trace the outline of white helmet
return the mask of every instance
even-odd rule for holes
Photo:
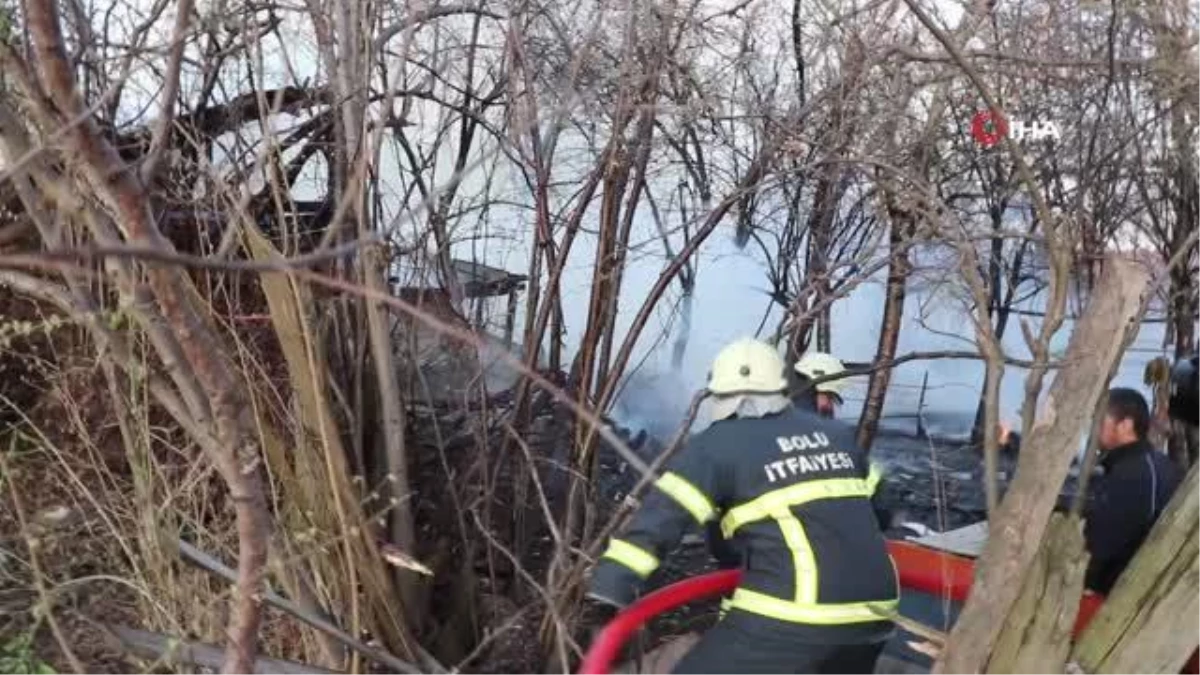
[[[795,363],[795,371],[800,375],[812,380],[845,372],[845,368],[842,362],[831,354],[819,352],[807,352]],[[840,397],[841,392],[845,386],[846,381],[844,378],[821,383],[816,386],[817,392],[832,394]]]
[[[786,364],[775,348],[759,340],[747,338],[735,341],[721,350],[714,360],[707,388],[710,393],[720,395],[747,393],[758,393],[767,394],[784,392],[787,388]]]

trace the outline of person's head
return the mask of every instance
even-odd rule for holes
[[[1105,451],[1145,439],[1149,431],[1151,423],[1151,414],[1145,397],[1136,390],[1127,388],[1114,388],[1109,391],[1106,412],[1100,428],[1098,442],[1100,449]]]
[[[1197,356],[1193,355],[1189,358],[1180,359],[1173,367],[1170,376],[1170,386],[1169,413],[1171,417],[1193,427],[1200,426],[1200,364]]]
[[[717,355],[709,374],[708,391],[713,397],[711,409],[713,422],[736,417],[744,419],[761,418],[779,413],[791,405],[786,395],[787,381],[785,377],[786,365],[773,346],[751,339],[742,339],[728,345]]]
[[[799,403],[815,408],[820,415],[833,418],[837,409],[843,402],[841,392],[845,384],[845,379],[832,380],[812,385],[814,381],[827,376],[840,374],[846,370],[840,360],[830,354],[819,352],[807,352],[797,362],[794,368],[797,384],[793,391],[793,398]]]
[[[719,352],[713,362],[707,386],[709,393],[718,397],[724,397],[748,394],[777,395],[787,391],[787,381],[785,377],[786,364],[773,346],[755,339],[743,338],[730,343]]]

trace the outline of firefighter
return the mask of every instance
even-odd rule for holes
[[[832,355],[822,352],[806,352],[795,364],[790,385],[791,397],[795,405],[802,409],[814,409],[820,416],[831,419],[835,418],[844,401],[842,396],[847,380],[843,377],[813,384],[813,382],[828,376],[843,375],[846,371],[843,361]],[[899,512],[893,513],[883,502],[879,493],[884,491],[885,479],[881,479],[877,484],[875,498],[873,502],[876,515],[882,529],[887,533],[903,515]],[[879,475],[884,475],[875,467]]]
[[[797,362],[794,369],[797,379],[793,397],[814,396],[817,412],[826,418],[833,418],[844,401],[841,395],[846,383],[846,379],[836,379],[817,383],[814,388],[811,382],[827,376],[840,375],[846,371],[842,362],[831,354],[820,352],[806,352]]]
[[[787,396],[786,364],[772,346],[748,338],[730,344],[715,358],[707,387],[714,400],[714,424],[694,436],[671,462],[626,529],[612,540],[593,573],[588,594],[592,600],[621,608],[633,600],[644,582],[690,527],[718,522],[721,535],[739,552],[743,572],[740,586],[725,603],[723,617],[678,664],[674,673],[870,672],[895,625],[884,617],[898,606],[898,581],[870,502],[877,479],[848,427],[794,406]]]

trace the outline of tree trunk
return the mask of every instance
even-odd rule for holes
[[[829,257],[831,245],[831,231],[840,195],[837,187],[841,172],[828,168],[822,171],[816,187],[807,227],[809,233],[805,277],[813,289],[810,307],[816,308],[816,315],[811,317],[810,327],[815,327],[815,347],[817,351],[831,353],[830,307],[825,303],[831,292],[829,277]],[[808,344],[813,345],[813,336],[809,335]],[[840,111],[839,105],[833,114],[838,115]]]
[[[1126,326],[1140,314],[1141,296],[1149,281],[1144,269],[1131,261],[1112,259],[1107,262],[1097,290],[1071,336],[1066,356],[1027,439],[1027,446],[1039,451],[1021,454],[1015,478],[991,520],[989,540],[976,567],[976,580],[968,601],[953,630],[945,650],[935,665],[935,672],[980,672],[987,662],[1005,621],[1020,593],[1026,573],[1037,552],[1053,508],[1084,429],[1089,428],[1097,402],[1107,389],[1110,370],[1125,348],[1124,331],[1114,331],[1113,326]]]
[[[907,247],[913,228],[912,217],[906,213],[893,212],[891,216],[890,255],[885,301],[875,365],[890,363],[895,358],[904,310],[907,280],[912,270],[912,264]],[[869,450],[878,431],[879,422],[892,374],[892,367],[875,368],[870,378],[866,399],[857,432],[857,439],[860,447]]]
[[[1063,673],[1070,648],[1072,633],[1078,612],[1088,562],[1081,522],[1078,517],[1055,514],[1051,519],[1046,538],[1012,612],[1008,616],[987,669],[988,673]]]
[[[1172,198],[1173,213],[1167,259],[1180,259],[1170,273],[1168,310],[1176,358],[1189,356],[1196,351],[1196,318],[1200,303],[1197,299],[1196,282],[1192,271],[1200,244],[1189,236],[1196,231],[1200,217],[1200,181],[1198,177],[1195,151],[1196,124],[1199,111],[1196,101],[1200,82],[1195,76],[1195,53],[1190,44],[1190,23],[1176,21],[1173,16],[1187,16],[1192,3],[1177,1],[1148,5],[1147,13],[1154,31],[1154,45],[1163,66],[1155,69],[1159,97],[1170,107],[1171,175],[1167,186]],[[1195,433],[1174,424],[1168,445],[1170,455],[1184,467],[1195,461],[1197,448]]]
[[[907,247],[916,234],[917,216],[912,202],[901,202],[903,187],[894,185],[891,177],[880,181],[886,207],[891,222],[889,271],[886,298],[881,322],[879,347],[874,364],[889,364],[894,359],[903,317],[907,280],[913,268]],[[879,421],[892,375],[890,366],[876,369],[872,374],[857,435],[859,445],[868,451],[878,431]],[[933,95],[931,111],[921,135],[912,147],[914,174],[924,179],[928,176],[934,156],[934,130],[940,127],[948,106],[948,85],[942,85]],[[992,6],[988,0],[973,0],[953,33],[953,41],[963,45],[972,36]],[[902,108],[910,103],[916,91],[912,86],[897,81],[895,85],[904,89],[894,104]],[[898,157],[903,151],[896,145],[896,125],[889,123],[887,150]]]
[[[1184,358],[1196,352],[1195,326],[1198,307],[1196,284],[1191,271],[1193,262],[1196,258],[1197,241],[1189,236],[1197,227],[1197,213],[1200,208],[1200,188],[1188,148],[1177,153],[1175,215],[1169,258],[1181,256],[1181,260],[1170,272],[1168,312],[1174,338],[1175,358]],[[1196,446],[1194,436],[1189,434],[1183,425],[1168,423],[1168,451],[1171,458],[1183,467],[1190,466],[1196,460]],[[1184,247],[1192,249],[1184,255]],[[1176,118],[1176,124],[1184,122]]]
[[[993,334],[998,344],[1002,339],[1007,326],[1011,306],[1011,301],[1014,295],[1011,285],[1006,298],[1002,299],[1004,238],[1002,216],[1005,204],[1003,202],[991,210],[992,235],[988,260],[989,302],[987,309],[988,320],[993,323]],[[982,445],[983,433],[996,433],[991,429],[986,429],[986,418],[988,391],[988,383],[986,378],[982,388],[971,435],[972,445]]]

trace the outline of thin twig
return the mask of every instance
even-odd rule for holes
[[[275,272],[319,265],[355,254],[359,249],[377,242],[373,237],[350,242],[328,250],[269,261],[241,260],[224,260],[217,257],[201,257],[164,249],[130,245],[81,247],[28,254],[17,253],[0,255],[0,264],[16,268],[39,269],[53,269],[57,267],[56,263],[73,263],[88,264],[107,258],[124,258],[204,270],[238,272]]]
[[[519,559],[506,547],[500,542],[496,540],[494,536],[486,527],[480,518],[478,513],[473,507],[470,511],[472,518],[481,534],[487,539],[488,543],[508,559],[515,572],[530,585],[541,598],[545,604],[547,613],[559,628],[559,634],[569,641],[571,649],[577,653],[581,652],[579,645],[572,640],[565,629],[565,624],[551,591],[537,582],[524,567]]]
[[[357,295],[371,301],[379,302],[415,319],[440,334],[448,336],[479,349],[487,347],[482,339],[473,332],[451,324],[421,306],[379,290],[323,274],[296,268],[287,258],[253,263],[253,272],[283,272],[310,283],[340,292]],[[593,411],[580,403],[569,393],[529,366],[521,359],[505,350],[499,350],[498,358],[520,372],[551,395],[554,400],[568,408],[581,419],[596,428],[596,433],[608,443],[630,465],[644,475],[649,471],[649,466]],[[206,269],[241,269],[241,264],[230,261],[218,262],[208,258],[179,253],[133,247],[105,247],[108,255],[141,257],[169,264]],[[18,263],[23,267],[44,268],[54,264],[45,262],[50,253],[44,252],[37,254],[0,256],[0,263]],[[89,269],[81,267],[69,270],[85,275],[94,273]],[[328,253],[316,254],[324,257]]]
[[[948,637],[946,633],[909,618],[895,611],[876,606],[869,606],[872,612],[894,623],[901,628],[915,635],[940,646],[945,644]]]
[[[161,112],[152,136],[150,146],[141,169],[141,180],[148,184],[157,171],[165,149],[171,136],[175,107],[180,85],[182,62],[186,45],[186,35],[195,0],[179,0],[176,10],[176,20],[171,38],[171,44],[164,85],[161,93],[162,99]]]
[[[18,434],[11,434],[8,448],[4,451],[0,451],[0,473],[8,482],[9,494],[13,504],[15,514],[26,542],[29,553],[29,560],[34,582],[47,623],[65,658],[76,673],[88,672],[73,651],[54,614],[52,601],[45,585],[45,571],[41,564],[39,552],[41,541],[30,532],[27,514],[17,481],[7,458],[15,454],[15,450],[18,440]]]
[[[423,670],[388,653],[365,644],[348,634],[326,619],[314,615],[287,599],[268,589],[262,593],[262,601],[290,615],[313,628],[329,635],[348,647],[389,668],[401,673],[419,673]],[[187,561],[231,583],[237,583],[237,573],[214,557],[183,540],[179,540],[178,545],[181,556]]]
[[[592,543],[585,551],[586,557],[576,569],[577,573],[582,571],[582,566],[590,564],[590,559],[596,556],[611,534],[622,525],[625,519],[640,503],[636,500],[658,477],[658,472],[682,447],[701,405],[708,395],[707,391],[702,391],[694,395],[684,419],[669,443],[648,468],[606,524],[597,534]],[[565,589],[569,589],[573,584],[575,575],[569,575],[564,582]]]

